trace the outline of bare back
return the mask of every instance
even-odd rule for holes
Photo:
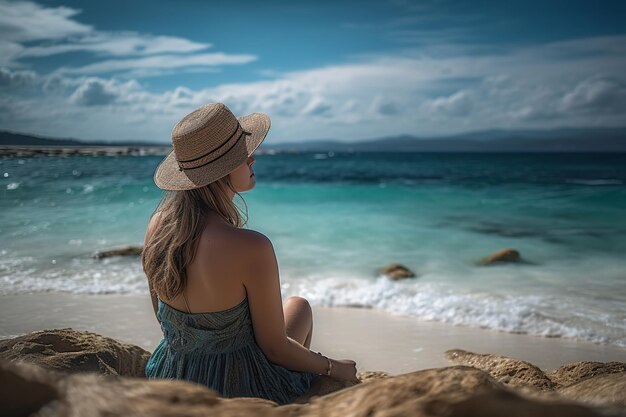
[[[235,228],[216,216],[210,215],[197,247],[194,259],[187,269],[187,284],[183,292],[173,299],[167,299],[159,295],[164,302],[181,311],[188,311],[187,304],[191,313],[223,311],[240,303],[247,296],[245,287],[243,283],[246,270],[245,253],[246,241],[250,238],[248,230]],[[146,241],[160,220],[157,213],[150,222],[146,236]]]
[[[252,230],[235,228],[216,215],[211,215],[202,234],[194,260],[187,269],[188,281],[184,293],[189,305],[188,310],[182,294],[171,300],[162,298],[164,302],[181,311],[195,313],[214,312],[226,310],[239,304],[247,297],[255,338],[267,357],[275,361],[280,361],[289,350],[290,342],[287,336],[281,293],[278,265],[273,246],[267,236]],[[146,233],[146,241],[158,223],[160,215],[156,214],[151,220]],[[153,294],[152,301],[154,310],[157,315],[157,299]],[[298,342],[292,341],[299,346]]]

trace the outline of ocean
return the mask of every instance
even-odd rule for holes
[[[565,337],[626,347],[626,154],[446,153],[331,153],[259,154],[254,165],[257,186],[243,195],[248,209],[247,227],[262,232],[272,239],[279,263],[283,298],[295,295],[306,297],[314,306],[346,306],[383,309],[391,313],[432,321],[551,337]],[[91,258],[93,252],[129,245],[142,245],[147,221],[164,193],[153,184],[152,175],[162,156],[51,156],[43,157],[1,157],[0,166],[0,295],[34,292],[64,292],[88,294],[123,293],[147,294],[147,282],[137,257]],[[477,266],[478,260],[504,247],[518,250],[526,263]],[[391,263],[401,263],[417,273],[415,278],[395,282],[378,275],[377,269]]]

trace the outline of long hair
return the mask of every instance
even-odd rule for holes
[[[151,217],[159,213],[160,218],[155,229],[145,244],[141,256],[143,268],[153,292],[168,299],[172,299],[182,292],[187,282],[186,267],[191,264],[194,258],[200,237],[206,224],[206,215],[208,210],[216,212],[229,223],[235,227],[242,228],[247,222],[248,211],[244,199],[233,187],[228,175],[219,179],[205,186],[195,189],[179,191],[166,191],[160,202]],[[245,207],[245,220],[236,204],[228,197],[227,188],[242,199]]]

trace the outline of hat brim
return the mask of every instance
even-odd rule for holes
[[[154,183],[162,190],[187,190],[202,187],[227,175],[243,163],[258,148],[265,138],[269,130],[271,122],[269,116],[263,113],[253,113],[248,115],[237,118],[244,131],[250,134],[245,134],[237,144],[222,157],[208,165],[195,169],[180,171],[173,149],[161,162],[154,173]]]

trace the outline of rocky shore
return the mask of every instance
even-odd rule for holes
[[[172,146],[70,146],[37,146],[15,145],[4,145],[0,147],[0,156],[30,157],[35,156],[113,156],[129,155],[136,156],[154,155],[165,156],[172,150]],[[282,151],[256,149],[255,154],[270,154],[283,153]]]
[[[52,146],[48,147],[34,146],[2,146],[0,149],[0,156],[13,156],[20,157],[43,156],[108,156],[131,155],[135,156],[154,155],[167,155],[171,150],[171,146],[165,146],[137,147],[115,146],[103,147],[99,146],[87,147],[72,147]]]
[[[209,415],[232,416],[398,416],[534,416],[568,417],[587,416],[626,416],[626,362],[579,362],[565,365],[547,374],[529,362],[495,355],[474,353],[461,350],[449,350],[446,355],[452,366],[423,370],[396,375],[374,371],[359,372],[360,383],[353,386],[322,376],[306,395],[291,404],[279,406],[270,401],[250,398],[221,398],[216,392],[197,384],[174,380],[147,380],[142,372],[150,353],[138,346],[123,343],[94,333],[69,329],[54,329],[39,331],[0,341],[0,400],[3,414],[15,416],[204,416]]]

